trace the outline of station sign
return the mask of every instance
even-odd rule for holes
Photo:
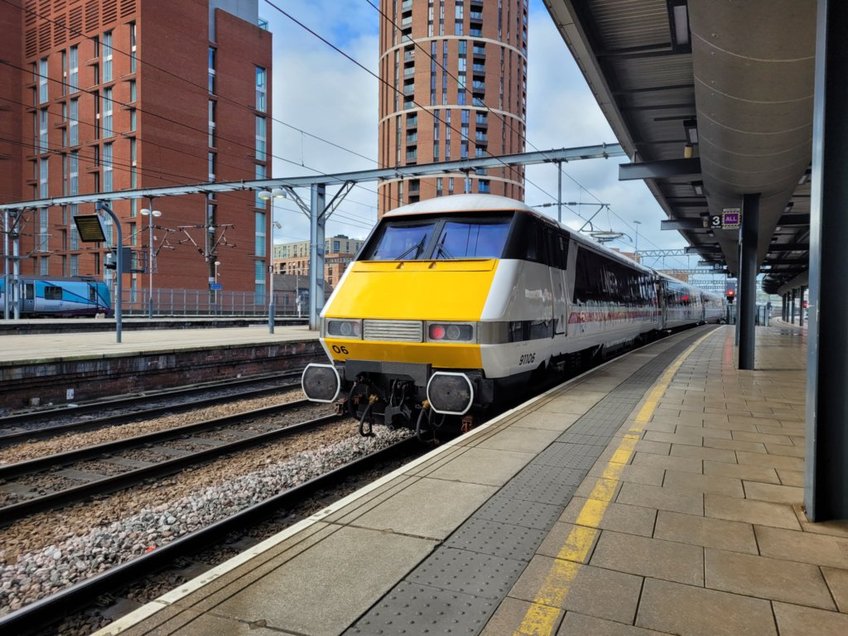
[[[724,208],[721,217],[721,225],[722,229],[735,229],[740,227],[741,217],[741,208]]]
[[[212,291],[222,291],[223,287],[222,283],[219,283],[213,282],[209,284],[209,289]]]

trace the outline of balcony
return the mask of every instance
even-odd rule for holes
[[[413,4],[413,0],[404,0],[401,7],[403,13],[404,12],[411,11],[412,9]]]
[[[405,51],[404,54],[404,62],[406,63],[415,61],[414,60],[414,50],[409,50],[411,51]]]
[[[485,46],[479,46],[475,45],[472,51],[474,58],[481,58],[485,59],[486,55],[486,51]]]
[[[403,93],[405,97],[411,97],[414,93],[414,84],[405,84],[403,87]]]
[[[403,77],[404,75],[404,79],[407,79],[413,77],[415,73],[415,68],[416,67],[412,66],[407,68],[406,69],[405,67]]]

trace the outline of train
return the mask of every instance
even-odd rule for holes
[[[19,288],[20,315],[25,318],[34,317],[69,317],[88,316],[93,317],[100,314],[110,317],[113,313],[109,289],[105,282],[88,277],[58,278],[23,276],[18,278]],[[6,277],[0,277],[0,306],[4,304],[7,281]],[[9,278],[10,286],[14,282]]]
[[[723,320],[725,299],[648,268],[561,225],[519,201],[491,194],[460,194],[412,203],[387,212],[379,221],[331,295],[320,316],[320,341],[330,362],[307,365],[300,383],[309,400],[334,404],[360,419],[360,433],[370,434],[375,417],[390,425],[414,426],[418,430],[442,426],[448,415],[466,427],[499,398],[557,371],[579,368],[614,351],[689,326]]]

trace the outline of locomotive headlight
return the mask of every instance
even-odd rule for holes
[[[427,328],[427,340],[431,342],[473,342],[475,338],[474,328],[473,324],[463,323],[428,323]]]
[[[347,320],[329,319],[326,323],[326,331],[327,335],[336,336],[347,338],[361,338],[361,321],[357,320]]]

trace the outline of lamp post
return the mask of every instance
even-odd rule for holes
[[[214,263],[214,277],[215,287],[213,292],[214,296],[215,314],[220,313],[218,309],[218,291],[219,271],[219,267],[222,263],[217,259]]]
[[[153,279],[155,254],[154,241],[154,219],[161,216],[161,211],[147,208],[140,209],[140,215],[148,217],[149,237],[148,271],[149,275],[148,304],[148,318],[152,320],[153,314]]]
[[[269,278],[268,323],[269,333],[273,334],[275,326],[275,318],[276,306],[274,293],[273,238],[273,231],[275,227],[283,227],[273,220],[275,199],[285,198],[285,191],[281,188],[275,188],[271,191],[265,190],[257,191],[257,197],[263,201],[271,201],[271,205],[269,213],[269,222],[270,254],[268,255],[269,267],[268,266]]]

